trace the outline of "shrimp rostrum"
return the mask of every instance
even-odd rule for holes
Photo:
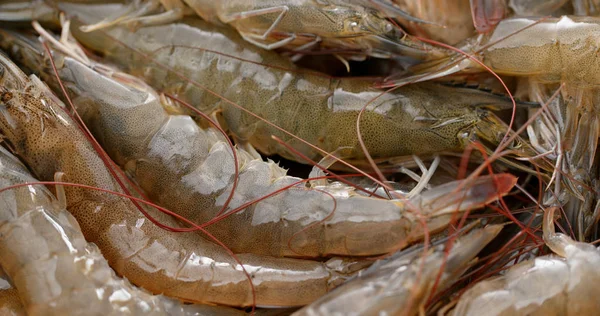
[[[422,239],[426,232],[436,232],[445,228],[456,213],[483,206],[509,191],[517,179],[507,174],[480,177],[473,182],[462,181],[447,183],[404,201],[379,199],[360,195],[353,188],[337,182],[308,188],[294,183],[304,183],[304,180],[286,175],[285,171],[274,163],[255,158],[241,149],[234,149],[237,153],[239,168],[238,184],[227,210],[228,216],[210,226],[208,230],[235,252],[243,253],[247,252],[280,256],[378,255],[390,252]],[[171,115],[165,109],[160,97],[150,88],[116,72],[95,72],[103,66],[91,63],[87,65],[75,58],[54,50],[53,57],[57,59],[58,75],[74,98],[75,105],[94,134],[118,164],[123,167],[154,201],[198,223],[207,222],[217,216],[234,188],[235,165],[230,146],[214,129],[201,129],[192,118],[186,115]],[[34,48],[41,45],[9,31],[1,31],[0,36],[10,52],[26,66],[33,69],[55,87],[57,83],[44,52]],[[248,203],[279,191],[279,193],[252,205]],[[230,214],[239,206],[245,206],[244,210]],[[424,218],[425,227],[420,220],[420,215]]]
[[[249,306],[255,303],[261,306],[297,306],[310,303],[339,283],[353,271],[351,263],[339,260],[325,263],[298,259],[283,259],[251,254],[237,254],[237,258],[243,265],[238,262],[225,249],[195,233],[177,233],[161,228],[147,218],[131,200],[87,188],[65,187],[67,209],[78,221],[86,240],[95,243],[115,271],[135,284],[155,293],[160,293],[186,301],[241,306]],[[112,191],[121,194],[126,194],[87,138],[64,110],[64,106],[40,79],[33,75],[28,77],[4,55],[0,53],[0,131],[4,141],[31,169],[39,180],[52,181],[56,172],[62,172],[64,181]],[[155,220],[167,227],[181,227],[178,221],[161,212],[146,210]],[[252,288],[243,269],[251,273]]]

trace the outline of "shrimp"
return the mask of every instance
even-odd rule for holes
[[[0,262],[14,282],[29,315],[117,315],[125,313],[131,314],[172,315],[245,315],[241,311],[226,307],[190,305],[162,296],[154,296],[131,285],[127,280],[117,277],[95,245],[85,241],[83,234],[76,220],[46,188],[40,185],[21,187],[2,193],[0,221]],[[36,182],[24,166],[4,148],[0,147],[0,186],[6,187],[21,183]]]
[[[249,306],[255,303],[261,306],[299,306],[312,302],[338,284],[354,272],[354,261],[337,260],[330,262],[319,262],[306,260],[270,257],[251,254],[238,254],[237,259],[244,264],[239,264],[225,249],[195,233],[178,234],[164,229],[149,221],[131,201],[84,188],[65,188],[68,210],[78,221],[87,240],[97,245],[111,266],[120,275],[127,277],[132,283],[155,293],[160,293],[189,302],[221,304],[235,306]],[[51,180],[56,172],[64,172],[66,181],[104,189],[123,194],[122,190],[100,156],[64,110],[64,104],[54,96],[45,84],[33,75],[28,77],[4,55],[0,54],[0,132],[4,141],[32,170],[40,180]],[[146,210],[155,220],[168,227],[181,227],[175,219],[161,212]],[[243,269],[250,270],[253,289],[250,285]]]
[[[597,71],[600,67],[597,62],[598,58],[595,53],[599,46],[594,40],[600,32],[600,19],[592,17],[575,17],[564,16],[560,18],[549,18],[541,20],[530,18],[514,18],[504,20],[498,24],[494,31],[484,36],[480,36],[460,49],[480,58],[483,63],[496,73],[505,75],[534,77],[538,82],[549,83],[556,83],[565,82],[585,88],[591,88],[600,83],[600,75]],[[414,67],[422,76],[418,78],[422,81],[462,71],[470,72],[483,70],[480,65],[453,52],[448,51],[448,59]]]
[[[240,146],[254,148],[266,155],[276,154],[288,159],[306,163],[271,136],[276,136],[310,159],[317,160],[326,152],[330,153],[346,147],[350,148],[344,157],[347,161],[361,163],[366,159],[359,143],[356,120],[361,110],[367,106],[360,122],[361,135],[367,150],[373,158],[385,158],[415,154],[437,153],[443,151],[461,151],[476,137],[495,145],[506,131],[506,126],[489,111],[480,107],[489,106],[506,107],[511,105],[506,99],[476,90],[453,88],[436,85],[412,85],[400,88],[390,93],[372,88],[373,82],[364,80],[334,79],[313,73],[298,73],[294,65],[273,52],[260,50],[242,40],[235,32],[208,24],[198,19],[188,19],[183,22],[161,26],[143,27],[134,32],[122,27],[114,27],[102,32],[83,33],[76,27],[71,27],[75,38],[88,48],[101,52],[110,60],[123,67],[126,72],[143,78],[154,88],[176,95],[205,113],[222,117],[227,128]],[[115,7],[71,5],[64,7],[66,12],[77,16],[72,25],[92,22],[119,9]],[[305,142],[322,149],[317,151]]]
[[[595,247],[586,243],[576,242],[566,235],[555,232],[553,218],[555,207],[547,209],[544,215],[543,236],[547,246],[559,256],[552,255],[540,257],[513,266],[501,276],[491,278],[478,283],[462,295],[452,314],[459,315],[596,315],[600,307],[600,302],[596,295],[600,281],[600,274],[598,268],[600,264],[600,251]]]
[[[483,228],[470,233],[458,239],[453,245],[446,258],[444,245],[428,249],[426,253],[413,250],[406,253],[400,253],[384,264],[376,264],[360,275],[329,293],[310,305],[293,314],[297,316],[304,315],[400,315],[416,315],[431,294],[440,268],[446,262],[444,266],[443,275],[436,289],[441,291],[454,282],[469,268],[471,262],[484,246],[494,239],[503,227],[497,225]]]
[[[594,133],[590,133],[588,121],[595,119],[589,115],[584,115],[577,119],[579,109],[569,105],[569,101],[560,95],[553,99],[549,95],[557,89],[557,85],[546,85],[529,81],[529,91],[530,97],[544,103],[548,103],[546,110],[541,113],[540,118],[533,122],[527,129],[529,138],[539,152],[549,153],[548,158],[556,161],[556,169],[551,180],[554,180],[553,192],[548,192],[544,201],[544,205],[562,204],[565,212],[565,220],[572,225],[573,231],[578,240],[582,241],[589,237],[595,228],[599,214],[594,214],[594,198],[597,194],[592,190],[588,189],[585,185],[595,187],[598,164],[593,152],[589,152],[585,149],[595,142]],[[565,194],[562,183],[566,184],[566,189],[572,194]],[[571,145],[563,140],[577,140]]]
[[[75,59],[54,50],[54,58],[58,58],[58,74],[74,97],[84,120],[114,160],[128,172],[152,200],[195,222],[207,222],[217,215],[233,188],[234,164],[229,145],[212,130],[202,130],[188,115],[169,115],[160,102],[160,97],[151,88],[135,89],[143,84],[130,84],[116,73],[104,75],[93,71],[106,66],[81,63],[85,56]],[[284,191],[210,226],[209,231],[235,252],[242,253],[249,252],[274,256],[290,256],[317,257],[335,255],[351,256],[384,254],[422,239],[425,231],[437,232],[447,226],[454,212],[460,212],[489,203],[512,188],[516,179],[507,174],[491,177],[482,177],[457,194],[458,199],[445,199],[444,195],[451,193],[460,182],[453,182],[440,186],[406,201],[376,199],[356,194],[353,188],[337,183],[315,186],[313,190],[298,188]],[[272,162],[266,162],[239,149],[236,156],[241,157],[239,182],[227,211],[303,180],[288,176],[285,171]],[[2,44],[27,67],[35,69],[46,82],[53,83],[55,78],[48,60],[35,42],[28,43],[2,30]],[[427,227],[422,227],[414,214],[421,214],[426,217]]]
[[[404,32],[386,19],[384,15],[374,8],[362,5],[357,1],[325,0],[271,0],[265,1],[231,0],[227,1],[183,0],[190,8],[206,21],[216,24],[228,24],[237,30],[244,40],[264,49],[270,50],[283,47],[299,53],[317,47],[334,52],[339,55],[355,60],[362,60],[367,56],[382,58],[389,58],[393,56],[408,56],[416,58],[425,58],[429,55],[422,45],[410,40]],[[109,18],[92,25],[86,26],[84,30],[91,31],[117,24],[141,22],[145,25],[171,22],[183,16],[186,8],[180,0],[153,0],[148,2],[133,1],[128,9],[124,9],[122,14],[113,14],[118,18]],[[169,10],[153,16],[141,16],[161,4],[165,4]]]
[[[480,37],[462,47],[463,51],[477,57],[490,69],[499,74],[524,77],[529,77],[532,85],[545,85],[556,86],[561,84],[560,93],[565,106],[564,121],[561,125],[550,124],[549,130],[560,139],[552,144],[557,157],[562,157],[561,151],[567,152],[566,169],[560,159],[556,160],[556,174],[569,172],[576,177],[586,177],[591,173],[600,134],[599,106],[600,62],[597,52],[600,48],[597,39],[600,35],[600,19],[593,17],[574,17],[564,16],[560,18],[551,18],[540,20],[529,18],[516,18],[504,20],[490,33]],[[483,69],[478,63],[450,52],[447,59],[414,67],[415,75],[393,83],[397,84],[407,81],[423,81],[459,72],[479,72]],[[591,180],[585,180],[577,185],[569,184],[573,195],[582,200],[584,195],[583,191],[592,186]],[[538,140],[531,138],[532,143]],[[534,137],[536,133],[528,133]],[[547,100],[537,100],[543,103]]]
[[[25,316],[26,314],[22,304],[18,293],[14,286],[8,278],[3,270],[2,271],[0,267],[0,315],[11,316]]]

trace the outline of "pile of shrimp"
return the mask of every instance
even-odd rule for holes
[[[596,155],[600,133],[600,41],[600,2],[593,0],[522,1],[518,0],[293,0],[110,0],[10,0],[0,4],[0,315],[594,315],[599,314],[600,250],[594,246],[600,234],[600,155]]]

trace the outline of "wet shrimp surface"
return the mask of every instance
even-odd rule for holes
[[[0,315],[577,315],[598,315],[599,212],[600,64],[599,56],[600,1],[532,1],[268,0],[20,1],[0,3]]]

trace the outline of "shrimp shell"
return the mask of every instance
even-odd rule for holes
[[[123,67],[126,72],[142,78],[156,89],[176,95],[210,116],[218,112],[223,118],[229,131],[240,145],[250,144],[267,156],[276,154],[288,159],[306,163],[271,137],[277,137],[313,160],[318,160],[323,154],[288,134],[292,134],[328,152],[333,152],[344,147],[352,148],[343,157],[349,161],[366,159],[358,140],[356,123],[360,110],[367,105],[360,122],[362,138],[372,158],[380,158],[463,150],[469,140],[463,138],[479,133],[478,127],[490,123],[491,112],[475,107],[491,106],[506,107],[512,106],[506,99],[479,91],[452,88],[435,85],[410,85],[388,93],[372,87],[373,81],[344,78],[335,79],[311,72],[300,72],[292,63],[273,52],[261,50],[246,42],[230,29],[214,26],[198,19],[189,18],[177,23],[159,26],[142,27],[133,32],[125,27],[114,27],[106,30],[87,33],[81,32],[77,26],[83,23],[92,23],[101,16],[120,9],[113,6],[70,5],[64,7],[67,13],[76,17],[72,24],[73,36],[86,47],[101,52],[110,60]],[[248,111],[266,120],[265,122],[232,105],[238,104]],[[502,132],[503,126],[490,124],[490,130]],[[283,132],[270,124],[276,125],[289,133]]]
[[[316,186],[313,190],[297,186],[278,194],[212,225],[208,230],[235,252],[247,252],[277,256],[377,255],[396,250],[421,239],[426,229],[433,233],[445,228],[454,213],[481,206],[508,192],[516,179],[504,174],[492,177],[482,177],[456,193],[457,199],[445,195],[450,194],[461,182],[452,182],[438,187],[406,201],[384,200],[358,195],[353,189],[340,183]],[[135,89],[143,84],[127,85],[127,80],[119,80],[93,72],[99,65],[89,67],[74,59],[55,52],[60,68],[58,73],[74,96],[84,119],[115,161],[126,169],[153,200],[195,222],[207,222],[216,215],[233,188],[234,164],[229,146],[213,129],[201,130],[189,116],[170,115],[163,109],[155,92]],[[303,180],[285,175],[285,171],[273,163],[251,158],[249,154],[237,149],[240,167],[239,182],[228,210]],[[43,52],[21,52],[18,43],[8,49],[18,56],[31,69],[49,63],[38,58],[29,59],[25,56],[44,56]],[[40,75],[51,83],[54,77],[50,69]],[[426,228],[416,219],[416,213],[426,217]],[[13,37],[5,33],[3,43],[10,43]]]
[[[520,263],[510,268],[504,275],[488,279],[478,283],[470,289],[462,296],[452,314],[457,315],[566,315],[596,315],[600,307],[600,302],[596,295],[600,282],[600,274],[598,268],[600,264],[600,250],[592,245],[581,242],[576,242],[566,235],[555,232],[553,218],[555,207],[546,210],[544,217],[544,239],[546,243],[557,255],[544,256]]]
[[[29,315],[120,315],[124,313],[130,314],[161,315],[245,315],[240,311],[226,307],[186,305],[178,301],[161,296],[154,296],[131,285],[127,280],[117,277],[95,245],[86,242],[77,222],[54,198],[46,188],[40,185],[31,185],[2,192],[0,222],[0,264],[13,279]],[[0,186],[5,187],[17,184],[36,181],[19,161],[0,146]]]
[[[445,263],[444,270],[436,291],[440,292],[459,278],[470,266],[469,262],[501,231],[502,226],[489,226],[460,237],[453,245],[446,258],[445,245],[431,249],[425,253],[421,251],[412,251],[395,255],[384,263],[374,265],[359,276],[349,281],[305,308],[293,314],[294,316],[311,315],[416,315],[431,294],[441,266]]]
[[[164,230],[148,220],[129,200],[88,189],[66,187],[67,208],[78,221],[87,240],[96,244],[116,272],[127,277],[131,282],[154,293],[160,293],[192,302],[203,302],[239,306],[248,306],[254,303],[252,289],[240,265],[221,247],[206,240],[196,233],[178,234]],[[0,53],[0,93],[2,97],[0,105],[0,132],[16,154],[23,159],[40,180],[52,180],[56,172],[64,172],[67,181],[123,193],[102,160],[84,135],[64,111],[64,106],[36,76],[27,77],[4,55]],[[339,283],[351,272],[340,259],[331,264],[297,259],[282,259],[250,254],[241,254],[236,256],[251,273],[256,295],[256,304],[263,306],[296,306],[310,303]],[[180,227],[174,219],[158,211],[148,210],[150,214],[162,224],[173,227]]]

